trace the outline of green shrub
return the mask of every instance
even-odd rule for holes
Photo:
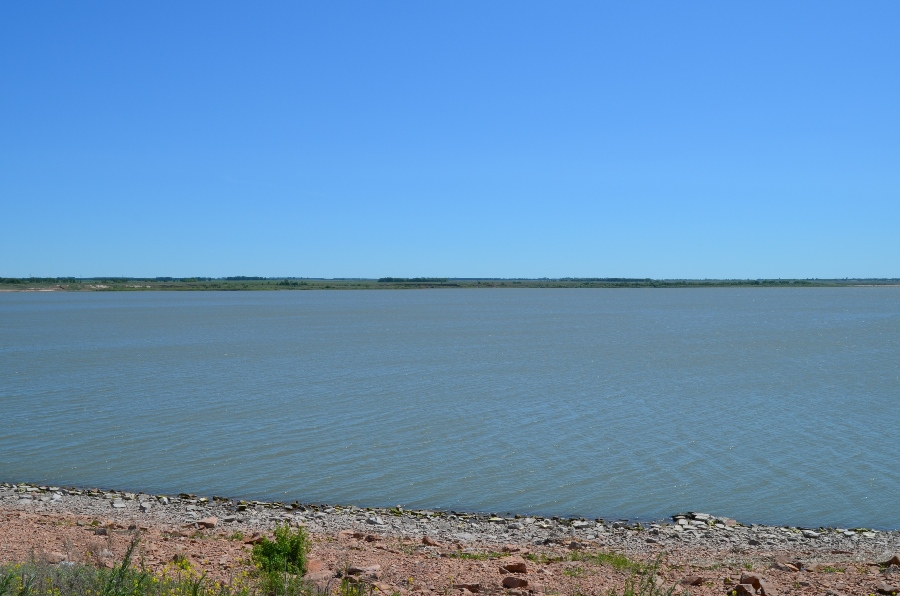
[[[265,538],[253,547],[251,558],[256,565],[265,573],[281,572],[301,576],[306,573],[307,563],[307,557],[309,550],[309,540],[307,532],[301,527],[293,530],[287,524],[275,526],[275,540],[271,541]]]

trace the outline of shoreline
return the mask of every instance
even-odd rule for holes
[[[185,493],[174,495],[135,493],[120,490],[0,482],[0,508],[44,512],[64,511],[80,515],[113,517],[134,516],[159,523],[190,524],[204,517],[214,516],[224,524],[242,531],[272,528],[276,523],[301,524],[313,531],[330,532],[365,529],[386,536],[437,536],[445,540],[491,544],[520,543],[539,544],[568,539],[620,542],[624,544],[696,545],[739,547],[750,553],[782,549],[883,551],[900,550],[900,530],[880,530],[864,528],[817,528],[740,523],[736,520],[699,512],[689,512],[654,522],[517,515],[497,516],[485,513],[319,504],[288,503],[277,501],[242,500],[213,496],[206,497]]]
[[[246,503],[248,507],[283,508],[287,511],[307,509],[313,511],[375,511],[382,515],[395,516],[398,510],[413,516],[429,515],[439,517],[464,517],[468,519],[486,520],[496,516],[503,519],[528,519],[552,521],[565,525],[578,521],[588,521],[607,525],[622,524],[626,527],[644,527],[672,525],[674,520],[679,517],[690,518],[693,514],[712,519],[728,520],[740,527],[789,529],[798,531],[809,530],[824,532],[852,532],[861,535],[865,533],[896,534],[900,537],[900,527],[896,528],[869,526],[849,526],[808,525],[784,523],[758,523],[751,521],[695,511],[686,511],[658,517],[590,517],[562,514],[508,511],[503,514],[477,510],[458,511],[453,509],[433,508],[411,508],[400,505],[393,507],[374,505],[359,505],[352,503],[331,503],[272,500],[210,495],[205,496],[186,493],[149,493],[134,488],[126,489],[94,486],[72,485],[11,481],[0,478],[0,504],[3,503],[4,494],[16,490],[17,486],[27,487],[36,493],[59,491],[70,496],[87,496],[111,494],[140,496],[156,502],[164,496],[171,501],[186,498],[221,504],[230,503],[236,508]]]
[[[252,544],[281,524],[306,528],[312,538],[316,570],[309,579],[332,583],[349,564],[381,569],[369,579],[401,594],[440,594],[450,576],[481,587],[481,593],[504,592],[504,575],[492,561],[525,556],[532,571],[523,577],[531,587],[527,593],[605,593],[608,587],[623,584],[635,567],[611,567],[605,561],[615,555],[625,561],[651,562],[659,557],[664,563],[660,576],[666,581],[680,582],[686,577],[700,577],[704,581],[690,587],[691,594],[717,594],[749,569],[764,575],[771,584],[799,593],[821,594],[825,585],[835,594],[873,593],[879,581],[892,581],[890,574],[900,567],[878,567],[900,552],[900,531],[865,531],[750,525],[700,513],[674,517],[667,522],[646,524],[578,519],[530,517],[492,517],[486,514],[234,500],[193,495],[153,495],[121,491],[0,483],[0,552],[0,563],[10,562],[30,552],[71,561],[79,549],[97,549],[97,542],[104,539],[110,552],[121,550],[131,532],[141,533],[148,565],[161,569],[181,552],[212,577],[225,577],[247,568],[246,556]],[[585,586],[606,586],[600,591],[585,591]]]

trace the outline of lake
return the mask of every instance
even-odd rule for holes
[[[687,510],[733,517],[743,522],[821,526],[900,528],[898,434],[900,427],[900,287],[876,288],[511,289],[368,291],[37,293],[0,293],[0,480],[308,502],[652,520]]]

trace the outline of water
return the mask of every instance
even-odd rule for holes
[[[900,461],[897,456],[900,403],[900,288],[838,288],[834,289],[439,290],[218,293],[0,293],[0,479],[311,502],[653,519],[688,509],[731,516],[746,522],[899,528]]]

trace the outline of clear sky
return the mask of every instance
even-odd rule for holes
[[[900,3],[893,1],[650,2],[409,1],[229,2],[0,2],[0,275],[267,276],[544,276],[715,277],[900,277]]]

